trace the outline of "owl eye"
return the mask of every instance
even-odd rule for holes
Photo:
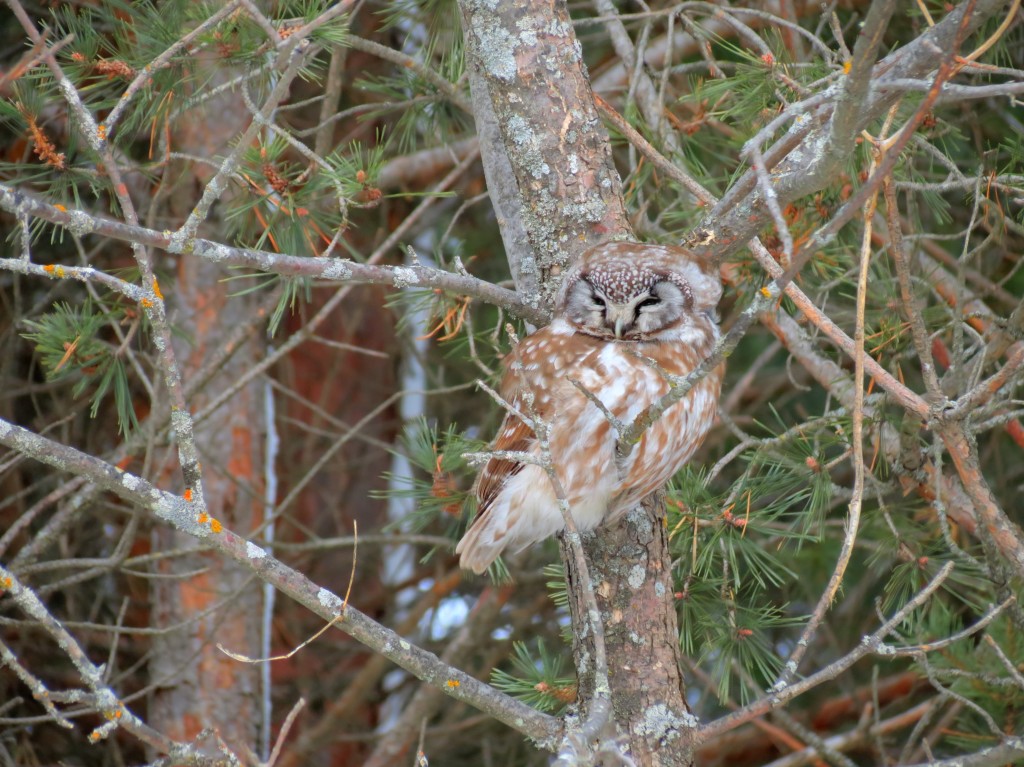
[[[661,303],[661,299],[655,296],[651,296],[639,303],[637,306],[638,309],[642,309],[646,307],[651,307],[656,306]]]

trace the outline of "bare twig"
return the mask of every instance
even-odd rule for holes
[[[303,276],[317,279],[391,285],[397,288],[420,287],[440,288],[455,293],[471,295],[503,307],[515,314],[535,322],[543,322],[547,314],[524,302],[516,293],[478,279],[421,266],[379,266],[342,259],[314,259],[230,246],[196,237],[188,254],[235,266],[245,266],[285,276]],[[172,253],[183,253],[172,245],[170,233],[127,224],[79,211],[63,210],[7,185],[0,183],[0,208],[12,213],[24,212],[81,234],[91,233],[104,235],[114,239],[162,249]],[[94,273],[75,267],[81,271],[67,275],[95,278]],[[43,276],[53,276],[47,270]]]
[[[89,739],[93,742],[105,737],[116,727],[121,726],[148,745],[159,750],[163,753],[188,752],[189,747],[173,741],[150,727],[131,711],[104,682],[102,669],[93,664],[76,640],[57,619],[53,617],[34,593],[18,581],[12,573],[0,565],[0,589],[9,594],[22,610],[36,621],[57,643],[74,665],[81,679],[90,690],[92,697],[91,704],[107,718],[107,723],[94,730]],[[0,421],[0,433],[7,424]],[[58,719],[66,727],[66,720]]]
[[[207,543],[229,558],[251,569],[261,578],[329,622],[339,618],[344,602],[340,598],[279,561],[260,547],[238,536],[204,513],[196,514],[195,504],[156,488],[142,478],[122,471],[96,458],[38,435],[0,419],[0,443],[59,469],[88,477],[93,482],[157,516],[177,529]],[[554,718],[541,713],[501,693],[471,676],[442,662],[435,655],[417,647],[349,605],[336,625],[357,640],[385,656],[414,675],[439,687],[448,695],[471,704],[526,735],[542,746],[553,747],[561,728]]]
[[[863,637],[859,645],[840,658],[809,676],[791,684],[773,687],[766,696],[732,713],[699,728],[697,738],[700,743],[717,734],[728,731],[765,713],[781,706],[790,700],[819,685],[834,678],[865,656],[872,653],[886,654],[884,639],[916,609],[926,603],[953,571],[953,563],[949,562],[944,565],[929,583],[879,627],[876,631]]]

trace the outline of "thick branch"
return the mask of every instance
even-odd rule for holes
[[[614,236],[631,233],[621,194],[621,183],[613,164],[610,148],[599,119],[572,25],[565,4],[536,0],[508,3],[460,0],[471,64],[486,81],[498,126],[524,204],[522,210],[525,228],[537,257],[544,303],[549,301],[555,286],[547,281],[590,246]]]
[[[554,747],[561,728],[557,720],[503,694],[471,676],[442,662],[437,656],[413,645],[403,638],[342,601],[338,596],[312,582],[301,573],[280,562],[259,546],[242,538],[205,514],[197,516],[195,505],[178,496],[155,487],[141,477],[126,473],[101,460],[0,419],[0,443],[58,469],[82,476],[155,515],[178,530],[203,541],[231,559],[246,566],[268,583],[372,649],[388,658],[420,679],[433,685],[451,697],[470,704],[529,737],[543,747]]]
[[[232,246],[197,238],[187,254],[232,266],[248,266],[263,272],[289,276],[336,281],[389,285],[399,288],[417,287],[436,288],[455,294],[472,296],[496,305],[532,322],[541,323],[547,319],[546,313],[528,304],[513,292],[468,275],[461,275],[421,266],[381,266],[365,264],[346,259],[328,258],[307,258]],[[107,236],[117,240],[159,248],[180,255],[182,251],[172,249],[171,233],[131,225],[76,210],[64,210],[7,185],[0,183],[0,208],[16,215],[26,214],[64,227],[77,235],[96,234]]]
[[[855,121],[844,130],[844,135],[852,128],[854,134],[885,113],[901,95],[885,89],[887,82],[920,78],[935,70],[937,58],[953,50],[957,37],[974,33],[986,21],[1005,7],[1005,0],[967,0],[915,40],[889,55],[875,67],[870,93],[857,112]],[[824,188],[841,170],[842,158],[837,152],[827,152],[835,113],[832,101],[803,113],[794,121],[789,132],[763,153],[769,166],[776,195],[782,205]],[[746,172],[701,222],[700,227],[715,233],[715,242],[701,249],[722,258],[740,249],[772,219],[768,207],[756,188],[755,172],[751,169]]]

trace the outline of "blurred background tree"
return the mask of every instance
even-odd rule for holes
[[[732,765],[1006,763],[1024,759],[1024,616],[1016,600],[1024,571],[1021,524],[1024,188],[1024,28],[1019,1],[799,3],[394,1],[7,3],[0,35],[0,346],[0,764],[487,764],[607,763]],[[722,313],[728,372],[718,423],[698,457],[644,513],[586,540],[589,575],[551,541],[477,579],[459,571],[452,550],[471,513],[469,453],[481,451],[503,414],[477,383],[494,384],[511,337],[544,323],[560,273],[589,246],[611,238],[680,243],[717,259],[727,288]],[[591,627],[578,605],[595,596],[603,625]],[[608,680],[594,663],[595,627],[604,638]]]

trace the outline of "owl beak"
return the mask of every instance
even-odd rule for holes
[[[612,304],[608,303],[606,314],[606,325],[612,327],[616,338],[622,338],[624,332],[631,327],[634,319],[632,306],[627,305],[625,306]]]

